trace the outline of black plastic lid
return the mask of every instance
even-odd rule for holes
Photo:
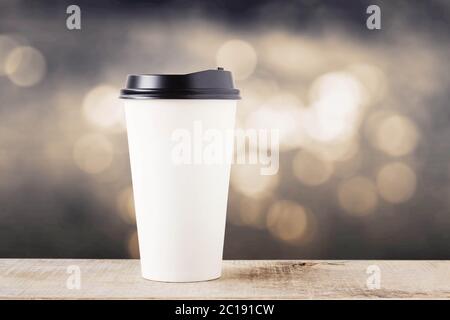
[[[126,88],[121,90],[120,98],[127,99],[230,99],[235,100],[240,99],[240,93],[238,89],[234,88],[231,72],[223,70],[223,67],[216,70],[208,70],[186,74],[173,75],[155,74],[129,75],[127,81]]]

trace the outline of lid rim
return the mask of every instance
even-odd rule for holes
[[[213,99],[236,100],[240,100],[241,98],[239,92],[233,93],[215,93],[211,92],[207,93],[183,92],[147,92],[124,92],[122,89],[120,96],[121,99]]]
[[[128,76],[126,88],[120,90],[120,98],[123,99],[220,99],[237,100],[241,99],[239,90],[234,87],[231,72],[219,68],[216,70],[207,70],[186,74],[181,74],[177,75],[171,74],[138,74]]]

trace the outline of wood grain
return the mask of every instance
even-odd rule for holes
[[[223,276],[217,280],[193,283],[166,283],[150,281],[141,278],[139,260],[71,260],[49,259],[0,259],[0,299],[7,299],[371,299],[375,298],[392,299],[450,299],[450,261],[298,261],[278,260],[274,261],[252,260],[223,261]],[[370,265],[379,266],[381,278],[380,289],[369,289],[365,283],[370,275],[365,272]],[[81,273],[81,289],[68,289],[66,283],[71,274],[67,272],[69,266],[79,266]]]

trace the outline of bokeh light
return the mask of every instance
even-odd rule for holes
[[[311,105],[302,116],[303,124],[308,134],[314,139],[320,141],[331,141],[345,139],[353,135],[358,127],[360,118],[362,112],[361,108],[366,98],[364,88],[358,80],[348,72],[332,72],[324,75],[315,80],[311,87],[309,95]]]
[[[372,123],[368,124],[371,126],[369,134],[371,138],[371,142],[375,145],[376,148],[391,156],[403,156],[413,152],[418,142],[419,133],[414,123],[406,117],[394,113],[389,115],[389,112],[381,112],[372,116]]]
[[[333,167],[332,163],[318,154],[314,154],[310,152],[303,150],[298,151],[293,160],[293,171],[295,175],[303,184],[307,185],[314,186],[322,184],[328,180],[333,172]]]
[[[223,44],[219,49],[217,53],[216,59],[217,65],[233,72],[233,77],[237,80],[243,80],[249,77],[253,72],[257,64],[257,55],[252,45],[245,41],[241,40],[230,40]]]
[[[259,229],[265,229],[266,225],[266,210],[267,203],[270,203],[273,199],[271,197],[263,199],[258,199],[246,197],[242,197],[239,201],[239,206],[238,217],[233,217],[232,222],[238,225],[251,227]]]
[[[378,191],[381,197],[388,202],[393,203],[400,203],[409,200],[415,192],[417,180],[415,173],[409,166],[401,162],[395,162],[384,165],[378,172],[376,182]]]
[[[241,193],[246,196],[256,198],[260,198],[264,197],[268,195],[278,186],[279,180],[279,175],[261,175],[261,166],[253,164],[239,164],[233,166],[231,173],[231,186],[237,191]]]
[[[377,198],[376,189],[373,183],[368,179],[361,176],[357,176],[343,182],[338,186],[338,198],[341,208],[351,215],[360,216],[366,215],[374,211],[377,205],[378,200]]]
[[[100,127],[118,129],[116,130],[122,131],[126,129],[125,119],[122,101],[118,97],[119,89],[109,85],[103,84],[94,88],[88,92],[83,101],[83,114],[89,122]]]
[[[129,237],[127,243],[128,258],[137,259],[140,257],[139,250],[138,236],[136,231],[134,231]]]
[[[100,134],[86,134],[77,140],[74,146],[73,152],[74,160],[80,169],[90,174],[96,174],[101,172],[108,168],[112,162],[113,158],[113,145],[106,137]]]
[[[136,224],[135,210],[134,205],[133,191],[131,186],[125,188],[118,194],[117,201],[117,208],[121,218],[123,219],[123,221],[129,224],[134,225]]]
[[[359,152],[359,143],[356,138],[352,138],[348,139],[338,140],[332,143],[313,144],[308,147],[320,154],[331,161],[339,161],[337,162],[347,161],[355,157]]]
[[[293,36],[289,34],[281,32],[268,32],[262,39],[260,45],[263,59],[272,72],[290,77],[301,77],[314,75],[324,69],[324,62],[323,55],[320,54],[320,50],[316,43],[311,39],[303,38],[297,35]]]
[[[240,86],[242,92],[245,92],[245,99],[239,100],[239,106],[237,109],[237,116],[239,119],[247,117],[249,113],[256,110],[259,107],[275,96],[279,92],[279,87],[275,80],[271,78],[263,78],[251,77],[251,78],[243,82]]]
[[[279,173],[273,176],[261,175],[262,165],[236,163],[232,167],[227,215],[229,223],[225,259],[303,258],[351,257],[368,259],[372,255],[382,258],[393,252],[400,258],[444,257],[449,250],[440,242],[450,230],[450,202],[442,199],[449,196],[450,185],[448,172],[450,131],[448,124],[448,97],[450,76],[445,65],[448,55],[448,33],[440,20],[428,15],[429,10],[450,7],[445,0],[430,6],[418,2],[401,11],[388,1],[384,1],[384,10],[391,12],[381,31],[371,32],[361,23],[360,4],[333,5],[331,1],[298,1],[283,5],[271,0],[261,6],[237,0],[227,3],[177,1],[183,10],[171,10],[169,1],[157,6],[128,6],[120,0],[111,12],[125,8],[128,13],[104,19],[105,7],[85,4],[83,8],[89,12],[89,32],[68,32],[66,28],[53,28],[64,9],[47,10],[52,5],[38,4],[32,12],[24,1],[11,2],[7,10],[0,10],[0,200],[2,204],[0,230],[5,244],[0,251],[5,256],[71,256],[138,257],[138,251],[128,150],[122,103],[118,96],[128,73],[185,73],[221,67],[231,71],[242,96],[237,106],[236,128],[280,131]],[[48,239],[66,237],[68,228],[83,236],[87,243],[102,243],[80,247],[76,241],[53,242]],[[430,209],[434,213],[425,217],[414,210]],[[434,250],[424,250],[429,243],[439,243]],[[313,233],[315,241],[302,248]],[[33,250],[20,239],[29,239]],[[27,194],[27,201],[19,201],[22,194]],[[59,224],[41,224],[55,219]],[[251,245],[241,245],[250,238]],[[412,23],[404,23],[408,15]],[[395,19],[395,27],[388,25]]]
[[[302,206],[294,202],[286,200],[279,200],[272,205],[269,209],[266,222],[268,230],[276,237],[281,240],[290,243],[298,243],[306,235],[309,224],[307,210]]]
[[[26,87],[35,85],[42,80],[46,72],[46,62],[44,56],[35,48],[27,46],[21,46],[12,50],[7,57],[5,67],[5,72],[13,83],[19,86]]]
[[[12,51],[18,46],[18,44],[12,37],[5,35],[0,35],[0,76],[5,75],[6,73],[6,62],[7,58]]]
[[[366,94],[368,94],[370,98],[370,101],[366,100],[367,103],[374,103],[379,101],[386,95],[387,87],[387,82],[386,77],[384,73],[380,67],[373,65],[365,63],[358,63],[350,65],[347,69],[351,74],[359,80],[366,90]]]
[[[302,114],[303,104],[299,98],[292,94],[288,93],[279,93],[269,99],[260,107],[248,116],[245,123],[245,127],[258,130],[276,130],[279,134],[280,150],[289,150],[300,146],[305,142],[304,134],[300,125],[302,118]]]

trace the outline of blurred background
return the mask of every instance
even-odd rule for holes
[[[20,1],[2,0],[0,7],[0,257],[138,258],[138,251],[126,133],[119,91],[129,73],[184,73],[220,66],[232,71],[243,98],[238,105],[237,127],[280,129],[280,169],[277,175],[262,177],[256,165],[233,165],[232,170],[224,254],[224,259],[450,259],[450,108],[449,38],[450,2],[445,0],[423,1],[337,1],[333,0],[263,1],[218,0],[204,1]],[[382,30],[366,29],[366,9],[371,3],[381,6]],[[66,7],[75,3],[81,7],[81,30],[66,29]]]

